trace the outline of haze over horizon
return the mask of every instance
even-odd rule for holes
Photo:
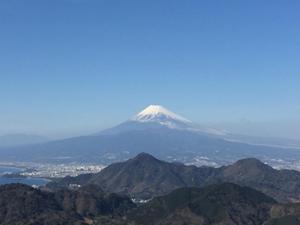
[[[300,225],[300,34],[300,1],[292,1],[179,0],[0,0],[0,225],[186,225]]]
[[[5,0],[0,2],[0,100],[1,104],[0,117],[0,135],[11,133],[33,133],[58,138],[87,134],[114,126],[128,119],[151,104],[159,104],[195,122],[226,129],[236,133],[260,136],[300,139],[300,111],[299,98],[300,71],[298,59],[300,58],[299,1],[292,1],[288,4],[283,1],[263,2],[259,1],[243,2],[224,1],[216,3],[211,1],[153,1],[149,2],[133,1],[121,1],[39,0],[17,1]]]

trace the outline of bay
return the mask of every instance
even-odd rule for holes
[[[38,186],[42,186],[48,183],[49,181],[49,180],[42,178],[23,177],[17,178],[13,178],[3,177],[2,175],[6,174],[17,173],[22,171],[25,169],[20,168],[4,166],[0,166],[0,185],[15,183],[20,183],[32,186],[33,185]]]

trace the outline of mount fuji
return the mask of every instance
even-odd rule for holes
[[[251,138],[247,137],[237,136],[225,131],[202,126],[174,113],[162,106],[158,105],[151,105],[130,119],[112,128],[104,130],[95,134],[31,145],[0,149],[0,157],[2,161],[23,161],[32,162],[65,163],[75,162],[86,163],[99,163],[107,165],[111,163],[128,159],[136,155],[141,152],[146,152],[166,161],[178,161],[188,164],[198,165],[219,166],[231,163],[242,158],[255,157],[271,164],[274,162],[282,162],[286,165],[292,164],[296,160],[300,160],[300,151],[293,149],[262,145],[255,144],[251,143]]]
[[[126,122],[122,123],[117,126],[103,131],[97,134],[114,134],[121,133],[127,131],[138,130],[143,131],[141,130],[156,129],[171,129],[185,131],[195,132],[204,134],[209,135],[225,135],[226,133],[225,131],[201,126],[179,115],[172,112],[164,107],[160,105],[150,105],[142,111],[134,116]]]

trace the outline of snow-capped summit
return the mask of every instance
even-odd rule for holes
[[[223,131],[215,129],[200,125],[189,120],[175,113],[160,105],[151,105],[146,108],[134,116],[130,119],[120,124],[115,127],[102,131],[101,134],[112,134],[125,132],[132,131],[143,131],[152,129],[159,130],[163,129],[163,130],[167,129],[187,131],[205,134],[206,135],[224,135]]]
[[[131,119],[134,121],[145,122],[163,122],[167,120],[178,121],[185,123],[192,123],[189,120],[172,112],[164,107],[160,105],[150,105]]]
[[[112,134],[130,131],[144,130],[155,129],[171,129],[190,130],[194,130],[194,124],[189,120],[183,117],[172,112],[164,107],[160,105],[150,105],[130,119],[114,127],[103,131],[102,134]]]

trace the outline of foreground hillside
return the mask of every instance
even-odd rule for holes
[[[210,186],[201,189],[197,188],[187,188],[179,189],[165,196],[156,198],[148,203],[134,210],[129,214],[129,218],[131,218],[139,224],[151,225],[154,224],[189,224],[193,225],[220,224],[232,225],[237,224],[250,225],[261,224],[269,218],[269,211],[271,207],[275,202],[273,199],[265,195],[250,188],[242,187],[233,184],[225,183],[223,184]]]
[[[0,224],[3,225],[72,225],[79,225],[88,224],[94,216],[121,215],[129,209],[136,206],[126,197],[119,196],[115,194],[110,194],[103,192],[98,186],[86,186],[75,191],[67,190],[67,189],[52,193],[38,190],[25,185],[17,184],[0,186]]]
[[[300,223],[300,204],[298,203],[295,204],[284,204],[274,205],[271,210],[270,215],[271,215],[271,219],[263,225],[299,225]]]
[[[49,184],[48,187],[55,189],[63,187],[67,187],[71,184],[85,185],[88,184],[95,184],[107,191],[117,193],[128,195],[137,199],[148,199],[160,195],[167,194],[178,188],[187,187],[203,187],[212,184],[219,184],[225,182],[231,182],[243,186],[251,187],[268,195],[280,202],[291,202],[300,201],[300,172],[289,170],[276,170],[254,158],[240,160],[232,165],[219,168],[203,167],[188,166],[178,163],[170,163],[159,160],[146,153],[142,153],[134,158],[124,162],[112,164],[97,174],[82,175],[74,178],[68,177]]]
[[[276,201],[269,197],[261,193],[250,188],[242,187],[234,184],[224,183],[225,184],[209,186],[204,188],[185,188],[176,190],[165,196],[157,197],[147,203],[137,206],[127,198],[114,194],[110,194],[103,192],[98,186],[88,186],[75,190],[62,190],[51,193],[34,189],[28,186],[16,184],[17,185],[6,185],[0,187],[0,225],[41,225],[45,224],[54,225],[86,225],[90,224],[101,225],[105,224],[110,225],[181,225],[185,224],[210,225],[243,225],[247,224],[252,225],[260,225],[270,218],[270,210]]]
[[[229,166],[218,168],[187,166],[179,163],[169,163],[159,160],[148,154],[142,153],[134,158],[124,162],[113,164],[97,174],[82,175],[77,177],[67,177],[56,181],[41,189],[35,189],[25,185],[15,184],[0,186],[0,225],[123,225],[246,225],[300,225],[300,208],[299,203],[291,203],[299,200],[299,191],[300,176],[298,172],[286,170],[279,171],[272,168],[256,159],[247,159],[241,160]]]

